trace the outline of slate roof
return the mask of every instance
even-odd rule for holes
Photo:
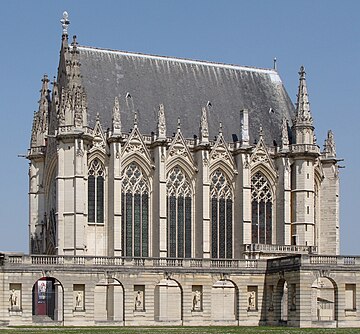
[[[240,109],[249,109],[250,143],[257,139],[260,125],[262,125],[266,142],[272,145],[274,140],[280,144],[282,118],[286,117],[290,122],[294,115],[294,107],[276,70],[263,69],[176,58],[164,57],[78,46],[83,82],[88,97],[88,122],[90,127],[94,125],[97,113],[99,113],[101,122],[105,128],[111,128],[111,119],[115,96],[119,96],[121,112],[122,132],[129,132],[133,126],[134,110],[137,110],[139,131],[146,135],[156,131],[158,105],[164,103],[168,137],[176,132],[178,116],[181,121],[181,131],[186,138],[191,138],[199,133],[201,110],[210,100],[211,105],[208,115],[210,140],[218,134],[219,122],[222,122],[224,138],[228,141],[232,141],[238,137],[240,132]],[[128,92],[132,98],[125,98]]]

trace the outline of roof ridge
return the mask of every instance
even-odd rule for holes
[[[278,74],[277,70],[270,68],[263,68],[251,66],[240,65],[223,63],[219,62],[205,60],[201,60],[186,58],[178,57],[149,54],[138,52],[133,52],[103,48],[89,46],[79,45],[76,47],[81,50],[82,49],[88,49],[101,52],[108,53],[114,53],[119,54],[139,56],[147,58],[166,60],[173,61],[178,61],[186,63],[203,64],[201,65],[217,66],[236,69],[240,69],[248,71],[253,71],[267,73]]]

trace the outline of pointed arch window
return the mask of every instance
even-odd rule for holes
[[[210,187],[211,195],[211,254],[212,258],[232,258],[233,236],[233,196],[231,188],[227,179],[221,170],[217,169],[211,176],[211,185]]]
[[[256,172],[252,177],[251,181],[252,201],[252,243],[268,244],[272,244],[272,222],[273,198],[271,188],[268,179],[260,172]]]
[[[147,179],[146,179],[142,170],[135,162],[131,162],[123,172],[122,191],[122,238],[123,252],[124,256],[137,257],[148,257],[148,234],[149,208],[149,188]]]
[[[97,159],[94,159],[90,164],[88,171],[88,222],[93,223],[104,224],[104,189],[105,173],[103,164]]]
[[[189,180],[179,166],[174,167],[168,175],[167,184],[167,223],[168,257],[184,257],[188,258],[191,257],[192,219],[192,195],[191,186]]]

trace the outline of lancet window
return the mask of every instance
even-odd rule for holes
[[[104,224],[104,190],[105,172],[103,164],[97,159],[94,159],[90,164],[88,171],[88,222],[93,223]]]
[[[122,191],[122,238],[123,252],[124,256],[146,257],[148,256],[149,222],[149,189],[148,180],[146,179],[142,170],[135,162],[131,162],[123,172]]]
[[[272,244],[272,220],[273,198],[271,188],[268,179],[260,172],[256,172],[252,177],[251,181],[252,201],[252,243],[268,244]]]
[[[191,230],[192,220],[192,195],[191,186],[189,180],[179,166],[174,167],[168,175],[167,184],[167,221],[168,257],[191,257],[191,242],[192,234]]]
[[[211,186],[210,188],[211,194],[211,254],[212,258],[232,258],[232,252],[233,242],[232,238],[233,222],[233,194],[231,188],[227,179],[221,170],[217,169],[211,176]]]

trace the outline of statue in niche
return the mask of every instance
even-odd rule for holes
[[[9,303],[10,301],[10,309],[14,309],[19,308],[18,301],[18,295],[16,290],[14,289],[13,288],[10,292]]]
[[[75,305],[76,309],[82,309],[83,307],[83,296],[81,291],[78,291],[75,298]]]
[[[193,310],[200,311],[201,309],[201,292],[198,290],[196,290],[193,296]]]
[[[256,310],[256,292],[254,291],[249,291],[248,294],[248,310]]]
[[[135,298],[135,310],[139,311],[140,309],[142,312],[143,308],[143,294],[141,290],[138,290],[136,295]]]

